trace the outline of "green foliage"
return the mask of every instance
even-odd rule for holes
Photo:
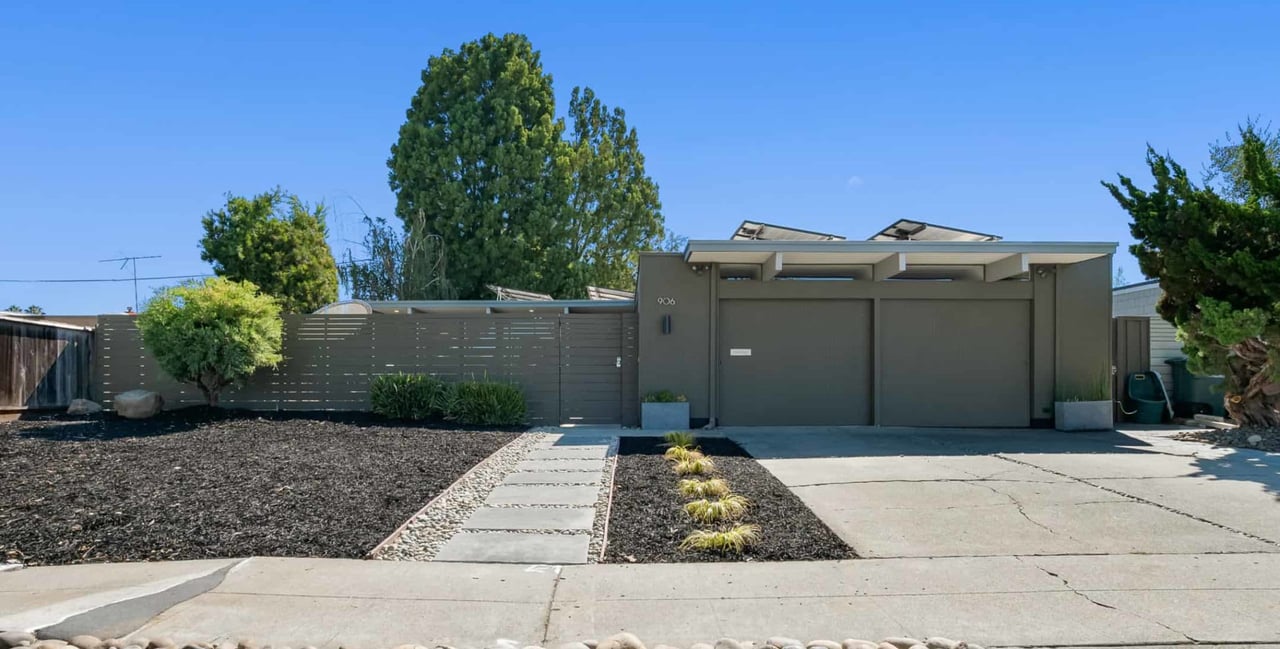
[[[1195,186],[1182,166],[1149,148],[1146,159],[1156,185],[1150,190],[1139,189],[1133,181],[1121,175],[1117,184],[1103,183],[1132,218],[1131,231],[1138,243],[1130,247],[1145,275],[1159,278],[1163,294],[1157,311],[1177,327],[1193,372],[1225,375],[1226,409],[1233,419],[1246,426],[1280,426],[1280,391],[1275,384],[1280,377],[1280,359],[1273,350],[1280,349],[1280,235],[1280,176],[1266,141],[1250,124],[1240,130],[1240,140],[1231,154],[1239,163],[1229,167],[1234,183],[1226,198],[1213,189]]]
[[[729,485],[724,479],[718,478],[705,479],[707,480],[689,479],[679,480],[678,489],[683,496],[691,498],[707,498],[720,497],[729,493]]]
[[[745,514],[749,506],[749,501],[745,497],[734,494],[728,494],[714,500],[706,499],[699,499],[686,504],[684,508],[687,514],[696,521],[704,524],[738,520]]]
[[[687,402],[685,395],[677,394],[669,390],[659,390],[650,392],[644,395],[643,401],[649,403],[668,403]]]
[[[368,229],[362,242],[362,256],[358,259],[347,249],[343,263],[338,270],[340,279],[353,298],[369,300],[422,300],[455,299],[456,293],[446,276],[445,258],[442,240],[438,235],[427,235],[415,238],[406,237],[399,228],[394,228],[381,218],[374,219],[364,215],[363,221]],[[414,222],[422,222],[424,218],[419,211]]]
[[[1109,365],[1094,373],[1091,379],[1073,386],[1059,384],[1055,400],[1066,402],[1097,401],[1110,401],[1112,390],[1112,373]]]
[[[665,445],[669,447],[691,448],[695,446],[696,440],[695,436],[692,432],[684,431],[672,431],[664,434]]]
[[[410,242],[432,235],[440,237],[451,281],[462,299],[484,298],[488,283],[568,297],[584,297],[587,284],[627,289],[633,285],[637,251],[659,244],[664,232],[656,184],[646,175],[635,131],[627,127],[622,111],[605,107],[589,89],[574,89],[568,111],[574,125],[566,141],[564,120],[556,118],[551,76],[543,71],[540,56],[524,35],[487,36],[430,58],[388,161],[390,186],[397,196],[396,214],[404,220]]]
[[[469,425],[491,425],[512,426],[524,423],[526,412],[526,405],[522,391],[514,384],[487,380],[462,382],[455,385],[452,394],[452,399],[446,411],[447,418]]]
[[[23,308],[15,304],[10,306],[5,310],[8,312],[29,314],[30,315],[43,315],[44,311],[40,306],[33,305]]]
[[[673,446],[666,449],[664,453],[664,457],[669,460],[680,462],[704,457],[704,455],[698,450],[684,446]]]
[[[712,459],[699,455],[696,457],[690,457],[686,459],[678,461],[674,464],[674,470],[676,474],[681,476],[696,475],[702,476],[710,474],[715,471],[715,465]]]
[[[376,377],[370,387],[371,408],[373,412],[393,419],[419,420],[428,419],[441,420],[445,419],[447,410],[454,402],[452,386],[430,375],[400,373],[392,375],[384,375]]]
[[[1237,202],[1244,202],[1248,200],[1253,187],[1247,177],[1243,142],[1243,138],[1237,140],[1228,132],[1223,139],[1210,144],[1210,161],[1203,168],[1203,180],[1205,185],[1214,188],[1220,195]],[[1263,154],[1273,166],[1280,167],[1280,133],[1272,131],[1269,125],[1264,126],[1249,118],[1242,130],[1252,132],[1261,143]]]
[[[264,292],[277,298],[285,313],[309,313],[338,299],[337,266],[327,242],[326,209],[324,205],[309,206],[296,197],[277,188],[250,198],[228,194],[225,207],[208,212],[202,221],[205,233],[201,243],[201,259],[212,263],[216,275],[233,280],[251,282]]]
[[[690,534],[681,542],[680,549],[686,549],[739,554],[758,541],[760,529],[757,525],[749,524],[740,524],[726,530],[698,530]]]
[[[145,347],[156,359],[162,369],[175,380],[196,385],[205,396],[210,406],[217,406],[220,392],[227,386],[240,384],[260,368],[276,366],[281,360],[282,330],[279,305],[274,298],[261,294],[254,284],[215,277],[163,290],[151,299],[136,319]]]

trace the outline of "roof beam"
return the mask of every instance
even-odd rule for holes
[[[1028,255],[1024,253],[1012,255],[985,265],[984,272],[985,281],[990,282],[998,281],[1029,272],[1029,262]]]
[[[892,278],[906,271],[907,263],[905,253],[895,252],[873,265],[873,281],[880,281]]]
[[[761,281],[772,281],[783,268],[784,262],[783,253],[775,252],[769,256],[762,265],[761,276]]]

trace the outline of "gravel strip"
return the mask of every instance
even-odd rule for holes
[[[611,441],[606,456],[600,483],[600,491],[595,506],[595,516],[592,533],[588,551],[588,563],[599,563],[603,557],[608,538],[608,525],[613,493],[613,484],[620,441],[620,437],[614,437]]]
[[[855,552],[835,534],[784,485],[735,443],[727,439],[701,438],[697,440],[703,451],[715,461],[717,475],[728,482],[732,491],[749,499],[750,507],[741,522],[759,525],[760,541],[740,555],[679,549],[685,536],[699,528],[682,509],[686,501],[675,488],[679,479],[665,458],[662,438],[626,437],[621,440],[609,524],[609,538],[602,562],[620,563],[820,560],[854,558]]]
[[[434,556],[476,510],[480,508],[493,489],[502,482],[529,453],[553,436],[547,433],[525,433],[498,450],[443,492],[409,520],[398,537],[383,547],[371,558],[387,560],[431,561]]]
[[[197,408],[165,412],[146,420],[127,420],[108,415],[86,420],[57,417],[0,423],[0,559],[37,565],[264,556],[361,558],[409,516],[474,465],[519,436],[517,432],[450,430],[392,422],[365,413],[265,413]]]
[[[1230,430],[1211,429],[1207,430],[1181,433],[1174,436],[1177,440],[1207,443],[1215,446],[1248,449],[1269,452],[1280,452],[1280,431],[1272,429],[1252,429],[1239,428]]]

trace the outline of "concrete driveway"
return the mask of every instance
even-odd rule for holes
[[[723,432],[741,443],[863,556],[877,558],[1076,555],[1280,553],[1280,455],[1229,449],[1172,440],[1169,431],[1135,431],[1084,434],[1039,430],[847,429],[752,429],[727,429]]]

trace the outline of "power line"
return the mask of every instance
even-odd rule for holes
[[[51,279],[43,278],[41,279],[0,279],[0,283],[90,283],[113,282],[129,282],[134,281],[134,278],[117,278],[103,279],[99,278],[87,279]],[[137,277],[136,281],[205,278],[213,276],[209,274],[200,274],[198,275],[181,275],[165,276]]]
[[[132,268],[135,302],[133,311],[138,312],[137,260],[142,259],[152,259],[161,258],[160,254],[152,256],[125,256],[127,257],[100,260],[100,263],[113,262],[118,261],[122,262],[121,269],[128,265],[132,264]]]

